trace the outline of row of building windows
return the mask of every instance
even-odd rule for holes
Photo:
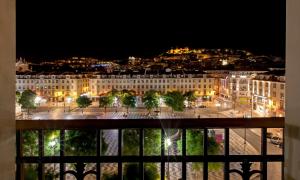
[[[33,86],[28,86],[28,85],[26,86],[17,86],[17,89],[21,90],[24,89],[22,90],[27,89],[41,89],[39,90],[46,89],[75,89],[75,86],[51,86],[53,87],[49,86],[35,86],[37,87]],[[83,85],[82,87],[84,87]]]
[[[184,84],[186,85],[180,85],[182,86],[176,85],[178,86],[174,85],[173,86],[167,85],[132,85],[132,88],[151,88],[149,89],[156,88],[171,88],[169,87],[177,88],[175,87],[180,88],[178,87],[184,88],[201,88],[201,84],[200,84],[196,87],[196,85],[188,85]],[[122,88],[130,88],[130,86],[129,85],[125,86],[127,85],[114,85],[116,86],[112,85],[113,86],[109,85],[105,86],[106,85],[102,85],[102,89],[104,89],[109,88],[107,89],[113,88],[111,89],[117,88],[115,89]],[[96,86],[92,85],[92,89],[98,88],[99,90],[101,86],[100,85]],[[209,86],[203,85],[203,88],[209,87],[207,88],[212,88],[212,85],[207,85]]]
[[[201,82],[201,79],[197,80],[185,79],[175,79],[171,80],[167,79],[157,79],[151,80],[153,79],[147,80],[149,79],[141,80],[108,80],[102,79],[104,80],[93,80],[94,83],[168,83],[172,82],[175,83],[182,82],[188,83],[186,82],[192,83],[192,82],[196,83],[197,82]],[[208,79],[208,82],[212,82],[212,80],[210,79]],[[206,82],[206,79],[203,79],[203,82]]]
[[[254,82],[254,86],[256,89],[257,85],[260,87],[264,86],[263,85],[261,81],[258,83],[257,82],[257,81]],[[273,83],[270,84],[272,84],[272,88],[276,88],[278,83],[273,82]],[[280,83],[280,89],[283,90],[284,90],[284,86],[286,86],[282,83]],[[265,83],[267,82],[263,83],[265,84],[265,88],[268,88],[270,83]]]
[[[64,80],[30,80],[28,79],[24,80],[26,79],[20,80],[20,79],[16,82],[21,83],[59,83],[59,82],[63,83],[67,82],[65,83],[74,83],[74,80],[69,80],[71,81],[67,80],[66,81]]]

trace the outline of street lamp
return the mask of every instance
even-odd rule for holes
[[[49,142],[49,146],[54,149],[55,149],[56,143],[56,142],[57,141],[53,140]],[[55,155],[55,150],[54,153]]]
[[[166,142],[167,147],[171,146],[172,144],[171,140],[172,139],[168,138],[167,137]]]
[[[66,100],[69,106],[69,113],[70,111],[70,106],[72,101],[72,97],[67,97]]]
[[[49,146],[52,150],[53,148],[53,154],[55,157],[55,150],[57,143],[57,141],[53,136],[52,139],[49,143]],[[56,167],[54,162],[53,173],[54,177],[55,175],[55,171]]]
[[[172,144],[172,142],[170,138],[166,138],[165,143],[166,143],[168,158],[169,156],[169,148]],[[168,169],[170,169],[169,165],[169,161],[168,160],[167,169],[167,179],[170,179],[170,170]]]
[[[162,113],[162,109],[163,99],[162,97],[159,97],[159,103],[160,109],[160,113]]]
[[[40,96],[36,96],[34,100],[34,102],[35,104],[40,106],[40,103],[42,99]]]

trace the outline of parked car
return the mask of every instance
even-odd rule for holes
[[[280,139],[278,136],[273,136],[271,139],[271,143],[277,145],[283,144],[282,143],[281,137]]]

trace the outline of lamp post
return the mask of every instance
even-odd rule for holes
[[[70,108],[72,100],[72,97],[67,97],[66,99],[67,103],[69,106],[69,110],[68,110],[70,113]]]
[[[163,100],[160,96],[159,98],[159,102],[160,110],[160,115],[162,112],[162,106]]]
[[[166,143],[168,158],[169,156],[169,148],[172,144],[172,142],[170,138],[168,138],[170,137],[166,138],[165,144]],[[169,161],[168,160],[167,169],[167,179],[170,180],[170,172],[169,167],[170,169],[169,165]]]
[[[40,103],[42,99],[40,96],[36,96],[34,100],[34,103],[39,106],[40,106]]]
[[[50,141],[49,144],[49,146],[52,150],[53,148],[53,154],[55,157],[55,149],[57,145],[57,143],[56,139],[54,139]],[[53,176],[55,176],[55,171],[56,167],[54,162],[53,172]]]

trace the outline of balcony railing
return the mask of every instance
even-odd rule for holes
[[[280,153],[268,153],[270,141],[267,132],[269,128],[278,128],[283,138],[284,118],[211,118],[207,119],[157,119],[87,120],[17,120],[17,134],[16,138],[17,144],[16,160],[17,168],[16,175],[17,179],[33,178],[38,179],[75,179],[82,180],[88,176],[92,179],[146,179],[180,179],[184,180],[189,179],[267,179],[269,163],[277,163],[281,164],[277,170],[283,177],[283,146]]]

